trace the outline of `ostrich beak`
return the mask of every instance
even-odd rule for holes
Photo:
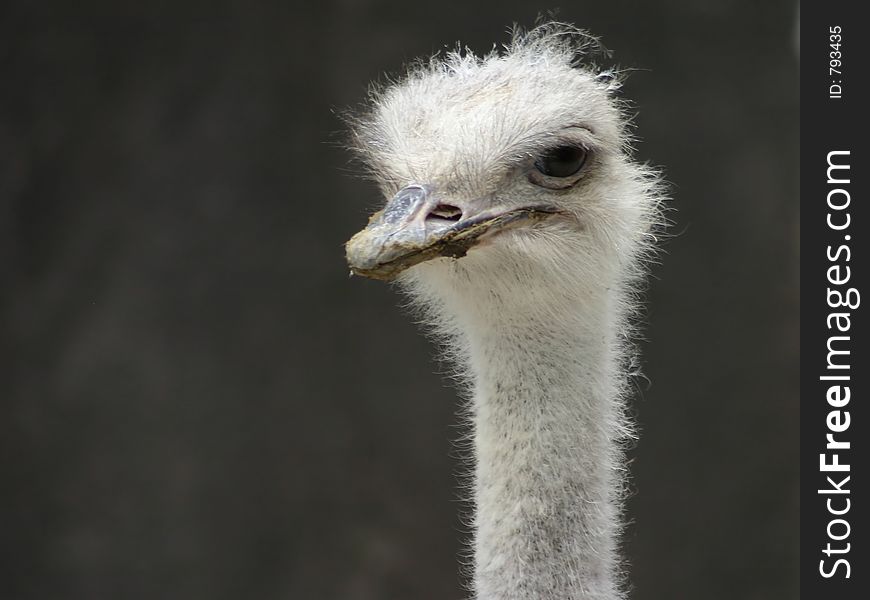
[[[399,191],[382,210],[371,216],[367,227],[352,237],[346,244],[347,260],[352,273],[374,279],[389,281],[414,265],[439,257],[462,258],[485,234],[542,221],[558,212],[556,208],[549,206],[540,206],[473,212],[469,209],[441,203],[432,195],[430,187],[423,185],[410,185]]]

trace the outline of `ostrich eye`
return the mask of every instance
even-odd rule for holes
[[[587,151],[581,147],[573,146],[561,146],[551,149],[542,154],[535,163],[535,167],[543,174],[550,177],[561,178],[569,177],[578,173],[585,163],[587,156]]]

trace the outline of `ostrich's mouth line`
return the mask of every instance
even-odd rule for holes
[[[369,225],[350,239],[346,245],[347,258],[352,274],[379,280],[390,281],[412,266],[440,257],[463,258],[471,248],[480,243],[483,236],[488,239],[494,234],[510,229],[530,226],[562,213],[557,208],[550,206],[532,206],[509,210],[495,214],[488,212],[472,216],[466,219],[452,220],[435,217],[435,230],[427,230],[425,223],[413,230],[405,224],[396,225],[389,223],[382,210],[371,217]]]

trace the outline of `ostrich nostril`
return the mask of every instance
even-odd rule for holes
[[[437,219],[451,221],[458,221],[461,219],[463,212],[459,207],[447,204],[439,204],[431,210],[427,216],[427,220],[432,219]]]

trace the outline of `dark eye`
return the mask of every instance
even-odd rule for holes
[[[560,146],[549,150],[542,154],[535,163],[535,167],[543,174],[550,177],[561,178],[569,177],[578,173],[585,163],[587,156],[587,151],[581,147],[573,146]]]

